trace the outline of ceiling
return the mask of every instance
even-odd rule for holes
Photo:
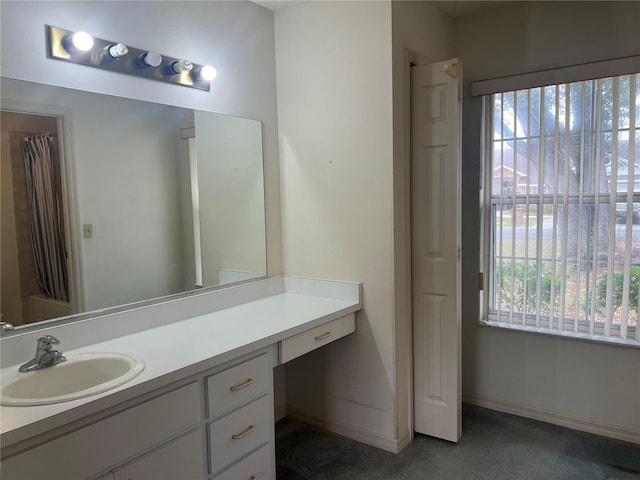
[[[446,1],[432,1],[432,3],[449,16],[455,18],[461,18],[465,16],[470,15],[501,5],[513,4],[518,2],[500,0],[488,1],[479,0],[475,1],[451,0]],[[273,11],[309,1],[319,1],[317,0],[251,0],[255,3]]]
[[[450,0],[448,1],[435,1],[429,2],[433,4],[449,16],[457,19],[499,6],[503,6],[519,2],[511,1],[460,1]]]
[[[279,10],[283,8],[301,3],[302,3],[306,0],[250,0],[254,3],[273,11]]]

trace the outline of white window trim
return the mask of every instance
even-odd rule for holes
[[[636,55],[601,61],[574,65],[558,68],[536,71],[473,82],[471,86],[471,96],[483,96],[510,91],[589,80],[635,73],[640,72],[640,55]]]

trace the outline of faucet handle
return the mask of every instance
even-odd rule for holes
[[[14,330],[14,326],[10,323],[2,321],[0,321],[0,329],[2,332],[6,332]]]
[[[51,335],[44,335],[37,340],[38,346],[38,347],[43,349],[48,350],[50,349],[52,345],[56,345],[60,343],[60,341],[55,337]]]

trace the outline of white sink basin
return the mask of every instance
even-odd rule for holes
[[[6,368],[2,370],[2,382],[0,404],[14,406],[28,406],[58,403],[77,399],[101,393],[124,384],[137,376],[143,371],[145,366],[143,360],[127,354],[113,353],[92,353],[90,354],[64,354],[68,361],[53,366],[26,373],[19,373],[17,367]]]

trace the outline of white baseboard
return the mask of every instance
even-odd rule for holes
[[[463,402],[502,412],[545,422],[573,429],[603,436],[636,444],[640,444],[640,432],[616,426],[575,417],[561,415],[553,412],[522,404],[497,399],[481,395],[463,395]]]
[[[393,453],[398,453],[401,451],[410,444],[413,440],[413,431],[407,431],[397,440],[396,449]]]
[[[306,414],[292,410],[291,408],[287,407],[286,412],[287,417],[316,427],[326,431],[340,435],[350,439],[394,453],[398,453],[411,442],[411,432],[408,432],[399,439],[395,439],[379,435],[374,433],[349,426],[330,422],[312,417]]]

